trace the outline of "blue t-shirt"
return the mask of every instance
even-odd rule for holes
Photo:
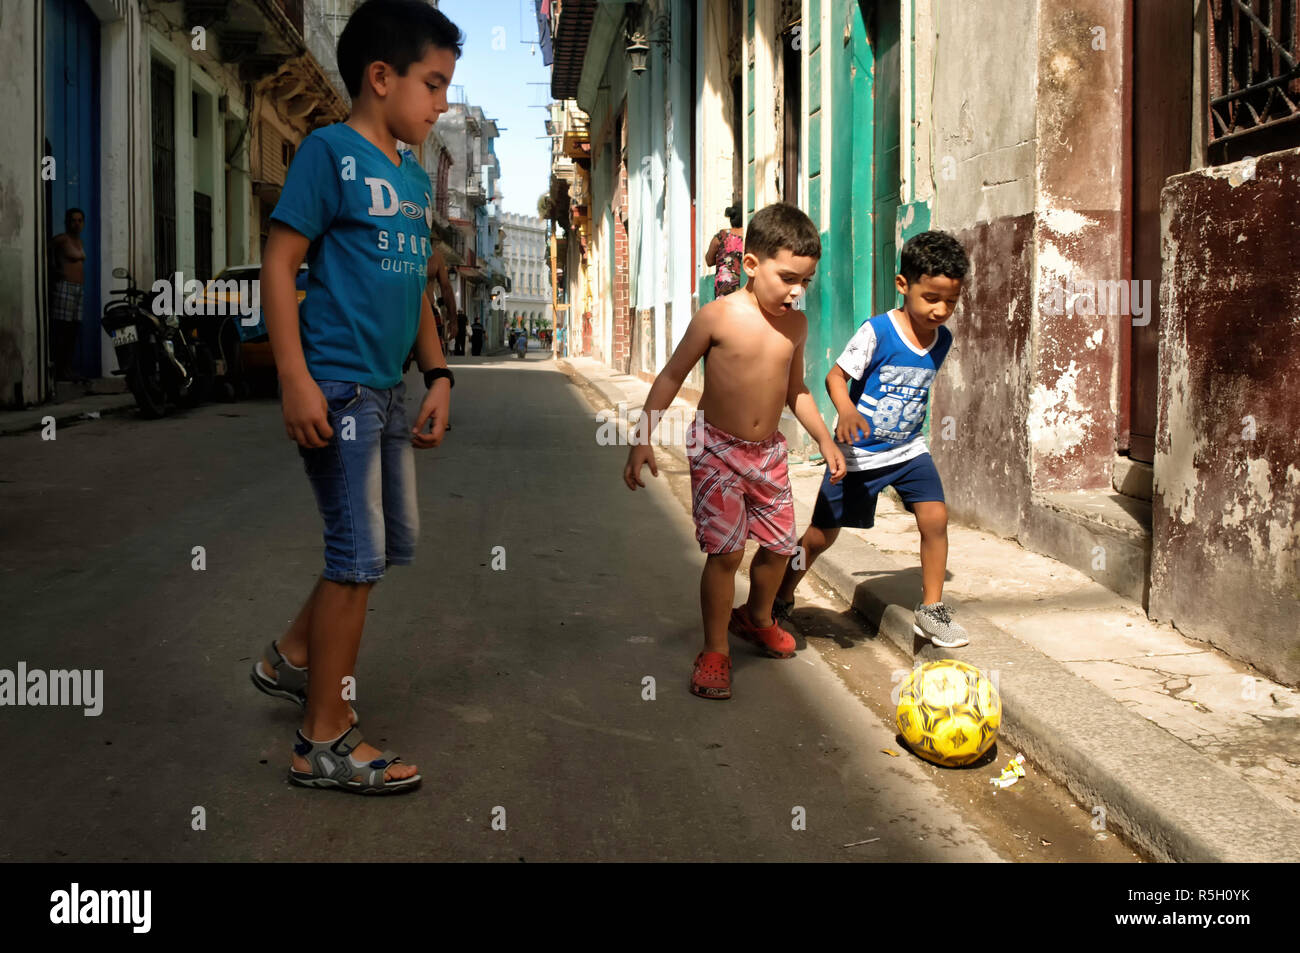
[[[929,348],[919,349],[903,336],[891,314],[885,313],[871,318],[858,329],[836,362],[851,380],[849,394],[859,412],[871,424],[871,434],[850,446],[839,444],[850,472],[897,465],[929,451],[921,432],[927,409],[930,387],[951,346],[953,334],[944,326],[939,326]]]
[[[403,363],[417,336],[431,245],[432,200],[429,177],[409,150],[402,150],[400,169],[375,145],[344,122],[316,130],[303,140],[290,166],[283,191],[271,219],[289,226],[311,240],[306,259],[309,267],[307,293],[300,309],[300,331],[306,365],[314,379],[354,382],[380,389],[394,386],[401,380]]]

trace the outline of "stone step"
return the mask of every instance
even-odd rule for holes
[[[1149,590],[1149,571],[1151,551],[1151,503],[1112,491],[1088,491],[1035,493],[1018,540],[1025,548],[1048,556],[1076,569],[1120,595],[1146,606]]]
[[[1134,460],[1127,456],[1115,455],[1112,484],[1116,491],[1122,495],[1149,502],[1152,498],[1153,482],[1153,468],[1151,464]]]

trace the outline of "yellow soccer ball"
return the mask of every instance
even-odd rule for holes
[[[927,663],[913,670],[901,686],[896,718],[898,730],[914,753],[935,764],[952,767],[970,764],[985,754],[994,743],[1001,720],[1001,702],[997,690],[986,675],[968,663],[950,659]]]

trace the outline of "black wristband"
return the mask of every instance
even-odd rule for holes
[[[454,388],[455,379],[453,374],[448,368],[442,367],[429,370],[423,372],[424,381],[426,388],[430,388],[435,380],[446,377],[449,380],[450,388]]]

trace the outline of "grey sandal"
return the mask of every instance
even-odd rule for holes
[[[292,665],[279,651],[276,643],[273,639],[264,655],[275,659],[272,668],[277,678],[272,679],[263,674],[261,657],[255,661],[250,673],[250,679],[256,688],[268,695],[293,701],[305,710],[307,699],[308,668]],[[349,705],[350,717],[354,727],[359,723],[359,718],[354,708]]]
[[[279,651],[276,643],[273,639],[265,653],[269,657],[275,659],[272,668],[277,678],[273,680],[262,673],[262,658],[255,661],[250,676],[253,683],[259,690],[269,695],[292,701],[305,708],[307,697],[306,689],[308,674],[308,668],[293,666]]]
[[[379,758],[368,762],[360,762],[351,757],[351,752],[365,740],[357,728],[353,727],[336,739],[319,742],[310,741],[298,730],[294,752],[308,761],[312,768],[310,773],[290,769],[289,778],[292,783],[312,788],[336,788],[353,793],[368,794],[387,794],[414,790],[422,782],[419,773],[409,778],[384,780],[386,768],[402,760],[395,752],[386,749]]]

